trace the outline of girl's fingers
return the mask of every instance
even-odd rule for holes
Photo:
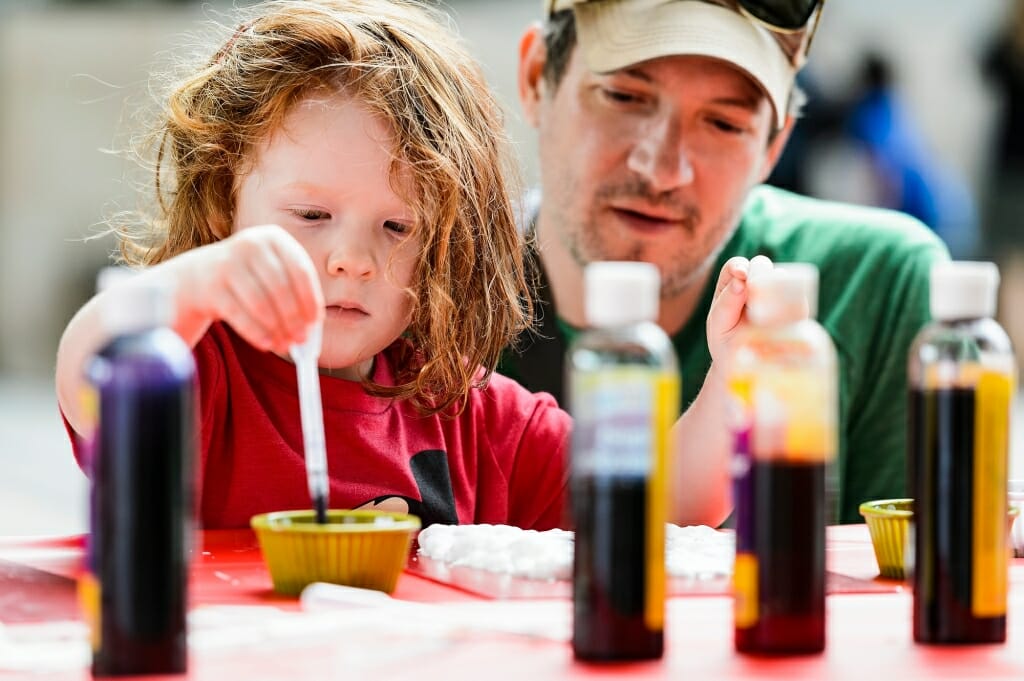
[[[772,261],[764,255],[759,255],[749,260],[739,256],[730,258],[723,267],[716,286],[716,292],[709,318],[709,328],[712,317],[717,316],[714,326],[719,332],[729,330],[740,320],[747,297],[747,286],[750,281],[774,268]]]
[[[217,293],[218,317],[224,320],[241,336],[253,346],[265,351],[286,351],[286,346],[278,335],[272,321],[268,321],[265,314],[260,313],[262,306],[260,302],[264,297],[258,284],[249,277],[241,277],[235,276],[227,279],[222,290]]]
[[[227,287],[232,297],[229,302],[236,320],[251,328],[255,328],[274,351],[287,353],[289,346],[303,339],[308,322],[302,321],[296,310],[295,297],[287,273],[290,263],[282,262],[266,241],[240,244],[231,260]]]
[[[229,289],[240,307],[241,314],[247,314],[257,321],[275,347],[286,345],[291,336],[287,320],[288,312],[287,296],[288,292],[282,264],[267,243],[267,238],[272,236],[274,230],[261,228],[248,233],[242,232],[235,243],[228,266],[230,283]]]
[[[773,268],[771,260],[764,256],[757,256],[750,260],[740,257],[730,258],[723,267],[716,285],[716,292],[707,320],[707,335],[709,350],[713,359],[717,361],[726,355],[729,342],[743,323],[745,318],[745,308],[748,298],[748,283],[765,271]]]
[[[298,268],[296,264],[283,258],[272,242],[259,249],[249,269],[266,297],[268,310],[273,315],[277,336],[292,343],[302,342],[310,322],[308,309],[303,309],[299,285],[294,283],[295,277],[289,273]]]
[[[736,326],[742,317],[743,307],[746,301],[746,284],[750,262],[744,257],[733,257],[728,260],[720,273],[708,320],[708,330],[709,342],[713,342],[722,334],[726,333]]]
[[[744,307],[747,299],[747,283],[744,273],[743,277],[737,276],[730,277],[721,291],[713,301],[708,317],[707,330],[709,345],[713,346],[734,329],[743,318]]]
[[[323,317],[325,305],[321,286],[314,265],[303,247],[290,236],[284,235],[288,238],[274,240],[271,245],[278,258],[285,264],[284,271],[290,293],[289,299],[298,329],[296,341],[303,341],[310,325]]]
[[[260,225],[241,230],[228,240],[230,253],[226,260],[224,278],[228,280],[232,298],[228,303],[240,323],[262,335],[273,349],[286,351],[290,345],[304,340],[310,325],[323,315],[324,309],[320,284],[313,264],[305,250],[291,235],[277,225]]]
[[[720,273],[716,285],[715,294],[715,298],[723,291],[725,287],[731,284],[735,278],[745,281],[750,261],[741,256],[736,256],[731,258],[724,264]]]

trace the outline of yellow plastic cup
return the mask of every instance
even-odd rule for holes
[[[913,550],[907,548],[907,543],[910,539],[910,526],[913,520],[912,499],[889,499],[864,502],[859,507],[859,512],[865,519],[869,532],[881,576],[894,579],[905,579],[912,571]],[[1008,510],[1008,531],[1019,512],[1017,506],[1009,505]]]
[[[864,502],[859,507],[859,512],[865,519],[869,532],[881,576],[894,579],[904,579],[909,571],[904,560],[911,552],[906,550],[909,537],[909,527],[913,516],[912,499],[889,499]]]
[[[387,593],[393,592],[400,574],[406,564],[412,539],[421,526],[419,518],[408,514],[368,510],[329,510],[327,524],[317,524],[313,509],[262,514],[251,518],[251,526],[255,531],[276,592],[285,595],[298,595],[305,586],[317,581],[378,590]]]
[[[1024,509],[1024,479],[1011,479],[1008,483],[1008,501],[1012,509],[1016,509],[1018,518],[1023,507]],[[1024,557],[1024,521],[1018,519],[1014,521],[1011,530],[1011,539],[1014,557]]]

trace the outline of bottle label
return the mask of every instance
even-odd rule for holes
[[[678,414],[678,376],[639,367],[615,367],[598,372],[578,373],[572,379],[572,407],[574,419],[573,445],[573,465],[577,473],[585,475],[643,477],[652,475],[657,464],[665,459],[668,431]]]
[[[745,432],[747,450],[752,458],[760,460],[784,460],[813,462],[834,460],[838,445],[838,398],[834,380],[817,369],[786,367],[780,368],[759,363],[757,373],[738,373],[730,377],[729,388],[737,414],[730,416],[734,436]]]
[[[990,617],[1005,616],[1007,604],[1007,574],[1009,562],[1009,548],[1007,542],[1007,479],[1008,433],[1013,386],[1012,376],[984,370],[978,379],[976,388],[973,473],[972,592],[971,611],[975,617]]]
[[[573,474],[579,476],[642,478],[646,481],[645,565],[644,623],[650,630],[663,630],[666,593],[665,557],[665,527],[669,497],[668,483],[671,473],[669,468],[670,430],[679,412],[679,376],[675,373],[640,367],[613,367],[599,372],[574,374],[572,386],[572,408],[575,421],[573,435]]]
[[[734,586],[734,623],[736,628],[750,628],[757,624],[758,616],[758,561],[755,555],[748,553],[737,553],[735,559],[733,580]]]
[[[86,547],[85,564],[77,580],[77,595],[80,612],[89,629],[91,650],[94,656],[99,653],[102,641],[101,614],[101,586],[96,574],[95,547],[95,529],[86,536]],[[95,456],[98,433],[100,402],[98,390],[90,383],[84,382],[79,392],[79,401],[82,414],[92,435],[79,441],[87,474],[90,480],[88,506],[90,528],[95,528],[97,463]]]
[[[99,420],[99,398],[97,390],[90,383],[83,383],[79,391],[79,403],[83,418],[87,421],[92,428],[97,427]]]
[[[90,642],[92,651],[94,655],[98,653],[101,647],[102,632],[101,627],[101,586],[95,575],[90,570],[83,570],[77,581],[77,592],[80,610],[85,621],[90,631]]]
[[[645,625],[652,630],[662,630],[664,626],[665,603],[666,597],[665,526],[668,516],[669,482],[672,478],[670,450],[672,445],[670,435],[671,427],[677,417],[680,385],[678,375],[662,373],[657,376],[654,382],[653,430],[652,435],[654,445],[651,462],[651,474],[648,480],[647,509],[646,578]]]
[[[87,475],[92,479],[92,470],[99,419],[100,400],[97,389],[88,382],[83,382],[82,386],[79,391],[78,399],[81,412],[89,437],[79,437],[79,445]]]

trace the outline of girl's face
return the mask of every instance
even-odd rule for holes
[[[287,230],[306,249],[319,273],[326,306],[320,366],[343,378],[357,380],[369,374],[374,355],[392,343],[409,325],[413,304],[405,289],[410,287],[420,248],[420,237],[412,229],[414,214],[392,188],[389,173],[393,138],[385,124],[343,93],[301,100],[286,117],[281,128],[255,149],[251,170],[236,181],[236,205],[233,230],[274,223]]]

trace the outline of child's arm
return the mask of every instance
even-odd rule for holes
[[[91,425],[83,415],[79,398],[86,360],[111,339],[102,321],[102,306],[117,304],[127,287],[146,281],[168,286],[173,293],[175,312],[171,327],[193,348],[214,321],[224,320],[250,344],[260,349],[287,354],[289,345],[304,340],[307,328],[323,314],[323,295],[314,265],[301,245],[283,229],[274,225],[243,228],[225,240],[188,251],[157,265],[150,267],[96,295],[82,307],[69,323],[61,339],[57,354],[56,383],[57,397],[64,415],[77,433],[88,437]]]
[[[747,276],[750,263],[745,257],[733,257],[724,265],[717,283],[715,296],[707,319],[707,335],[712,364],[698,396],[676,423],[672,432],[675,449],[672,496],[673,521],[682,524],[704,524],[714,527],[720,525],[732,510],[730,465],[732,450],[732,439],[729,419],[732,407],[723,367],[731,343],[745,323],[744,307],[747,299]]]

